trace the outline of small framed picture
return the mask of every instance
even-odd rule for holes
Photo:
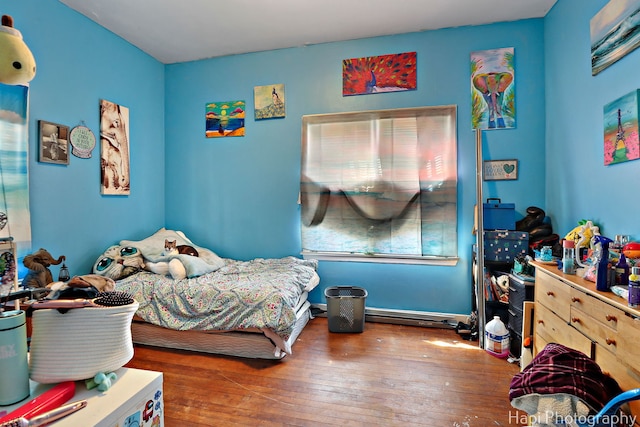
[[[496,160],[484,161],[483,165],[484,167],[484,181],[497,180],[517,180],[518,176],[518,159],[508,159],[506,160]]]
[[[69,165],[69,127],[41,120],[39,120],[39,162]]]

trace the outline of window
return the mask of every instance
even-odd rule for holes
[[[444,259],[457,257],[457,171],[456,106],[442,106],[347,113],[304,116],[302,122],[301,214],[301,233],[304,256],[360,257],[364,260],[409,260]]]

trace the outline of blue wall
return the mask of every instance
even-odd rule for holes
[[[520,159],[518,181],[485,182],[485,197],[499,197],[515,204],[519,218],[529,205],[545,208],[545,37],[549,37],[548,25],[541,19],[407,34],[247,54],[165,66],[57,1],[24,0],[6,5],[2,13],[11,14],[37,59],[38,73],[31,84],[30,170],[33,246],[68,255],[71,274],[85,274],[105,247],[123,238],[139,239],[163,226],[185,231],[195,242],[230,258],[274,257],[300,254],[298,191],[299,185],[301,116],[307,114],[449,104],[458,105],[459,198],[458,205],[460,262],[454,267],[320,262],[321,286],[310,296],[313,302],[324,302],[323,288],[346,283],[363,286],[370,292],[366,306],[467,314],[471,308],[471,254],[475,180],[475,137],[470,127],[469,53],[475,50],[515,47],[517,129],[485,132],[484,140],[485,159]],[[98,149],[89,161],[72,157],[68,167],[36,163],[38,118],[74,126],[82,120],[97,134],[98,130],[98,102],[102,97],[131,108],[131,135],[132,192],[130,197],[105,197],[100,195]],[[405,52],[418,52],[418,87],[416,91],[348,97],[341,96],[341,63],[342,59]],[[247,107],[246,137],[210,139],[204,137],[204,107],[208,101],[246,100]],[[287,118],[253,121],[253,86],[285,83]]]
[[[181,228],[194,239],[225,257],[241,259],[298,255],[300,251],[298,192],[299,184],[301,117],[307,114],[453,104],[458,105],[459,203],[458,208],[460,261],[455,267],[333,262],[320,262],[321,286],[309,296],[313,302],[324,302],[323,288],[347,283],[368,289],[367,306],[374,307],[441,312],[470,313],[471,306],[470,262],[475,191],[475,137],[470,124],[470,51],[505,47],[515,47],[516,67],[517,129],[486,132],[484,151],[487,159],[519,158],[520,162],[520,180],[486,183],[485,195],[515,203],[521,215],[531,205],[544,207],[544,78],[543,19],[476,27],[468,27],[326,44],[233,56],[166,66],[166,219],[168,228]],[[348,58],[397,53],[416,50],[418,61],[418,91],[346,97],[342,97],[341,60]],[[204,107],[207,102],[245,100],[247,104],[246,137],[207,139],[204,134]],[[253,120],[253,86],[285,83],[287,118],[262,121]]]
[[[164,225],[164,66],[128,43],[57,1],[23,0],[3,3],[2,14],[13,15],[15,25],[36,58],[38,72],[30,85],[29,150],[30,200],[33,251],[43,246],[55,256],[66,255],[71,275],[90,273],[94,262],[106,247],[127,236],[144,237]],[[100,98],[112,101],[130,108],[131,170],[131,197],[100,196],[99,107]],[[83,120],[99,139],[90,160],[71,156],[69,166],[64,166],[37,162],[38,144],[38,119],[74,127]],[[56,278],[59,266],[50,268]]]
[[[640,197],[636,196],[640,164],[638,160],[604,167],[603,140],[603,107],[609,102],[640,88],[640,50],[635,50],[594,77],[591,72],[590,45],[590,19],[607,4],[608,0],[560,0],[545,19],[546,145],[547,156],[546,161],[546,204],[551,216],[554,227],[566,233],[576,226],[579,219],[591,219],[601,226],[601,233],[612,238],[617,234],[627,234],[637,241],[640,237],[636,214],[640,209]]]

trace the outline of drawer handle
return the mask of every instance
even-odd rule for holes
[[[617,317],[613,315],[606,315],[606,320],[608,321],[612,321],[617,322]]]
[[[555,296],[554,292],[550,291],[547,291],[547,296]]]
[[[576,297],[572,297],[571,300],[572,302],[577,303],[575,302],[579,303],[580,301],[580,299]]]
[[[572,317],[571,320],[573,323],[579,323],[581,322],[579,318],[575,317]]]
[[[536,322],[539,324],[544,325],[544,321],[541,319]]]
[[[616,345],[616,341],[615,339],[607,338],[606,337],[606,341],[605,339],[607,345]]]

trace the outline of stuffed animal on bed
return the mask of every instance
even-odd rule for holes
[[[172,258],[168,261],[164,261],[156,262],[147,261],[146,266],[147,270],[157,274],[170,276],[176,280],[181,280],[187,277],[187,272],[185,266],[182,261],[178,258]]]
[[[98,275],[107,277],[117,281],[145,269],[145,265],[142,254],[136,247],[113,245],[106,250],[96,261],[93,268],[93,273]]]
[[[219,269],[225,264],[224,260],[209,249],[195,245],[183,232],[162,228],[155,233],[142,240],[121,240],[119,244],[136,247],[142,253],[146,270],[154,273],[171,277],[175,280],[181,280],[187,278],[193,278]],[[164,253],[165,247],[170,242],[177,247],[183,246],[192,248],[191,255],[184,253]]]

